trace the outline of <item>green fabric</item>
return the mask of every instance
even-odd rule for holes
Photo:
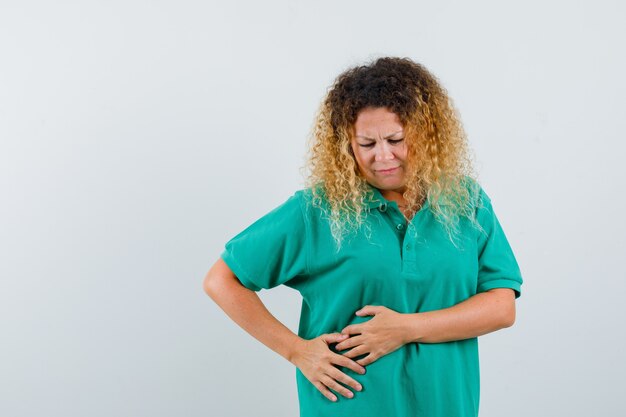
[[[298,335],[309,340],[324,333],[340,332],[346,325],[368,321],[372,316],[359,317],[354,313],[365,305],[382,305],[402,313],[424,312],[453,306],[479,292],[495,288],[511,288],[519,298],[522,279],[519,267],[486,193],[480,188],[481,207],[477,208],[477,218],[486,233],[480,233],[464,217],[461,222],[462,237],[457,250],[430,211],[428,200],[410,223],[406,221],[395,202],[385,200],[377,189],[372,187],[376,197],[367,207],[367,221],[371,227],[371,240],[367,240],[364,228],[336,254],[329,223],[310,203],[311,189],[298,190],[282,204],[259,219],[227,242],[221,256],[245,287],[257,291],[283,284],[299,291],[303,298]],[[325,398],[296,367],[296,373],[301,417],[351,416],[438,417],[478,416],[480,386],[478,340],[472,338],[444,343],[410,343],[366,366],[366,374],[362,375],[343,367],[337,367],[361,383],[364,390],[354,392],[354,398],[348,399],[337,393],[338,400],[334,403]]]

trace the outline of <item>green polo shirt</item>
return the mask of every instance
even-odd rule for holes
[[[423,312],[451,307],[478,293],[495,288],[511,288],[519,298],[522,279],[519,267],[486,193],[480,188],[481,207],[477,208],[477,219],[486,233],[481,233],[464,218],[460,222],[461,236],[456,248],[431,212],[428,200],[408,223],[395,202],[386,200],[376,188],[372,187],[376,199],[367,204],[366,219],[372,229],[369,241],[363,228],[337,252],[327,219],[310,203],[311,189],[298,190],[284,202],[228,241],[221,256],[244,286],[256,292],[283,284],[297,290],[303,298],[298,335],[309,340],[325,333],[340,332],[346,325],[368,321],[372,316],[359,317],[354,313],[366,305],[382,305],[401,313]],[[478,415],[480,390],[478,338],[440,343],[410,343],[366,366],[366,374],[362,375],[342,366],[337,368],[362,384],[363,390],[348,399],[337,393],[337,402],[329,401],[296,367],[296,375],[301,417],[369,416],[420,417],[474,417]]]

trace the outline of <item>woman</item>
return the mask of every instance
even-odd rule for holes
[[[242,328],[295,365],[301,417],[316,416],[477,416],[479,405],[479,365],[477,337],[513,325],[515,318],[515,299],[520,296],[521,272],[487,195],[472,175],[466,137],[450,99],[432,74],[419,64],[405,58],[381,58],[368,65],[351,68],[339,76],[323,101],[312,133],[307,185],[226,243],[224,252],[204,279],[205,292]],[[255,292],[284,284],[299,291],[303,298],[298,336],[291,332],[267,311]]]

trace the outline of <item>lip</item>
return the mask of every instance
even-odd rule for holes
[[[377,172],[385,174],[392,173],[396,171],[399,167],[395,167],[385,170],[377,170]]]

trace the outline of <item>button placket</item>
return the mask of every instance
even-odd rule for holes
[[[404,215],[400,212],[399,208],[394,203],[393,206],[389,212],[391,219],[395,225],[395,229],[401,233],[404,234],[406,227],[404,223],[405,221]]]

